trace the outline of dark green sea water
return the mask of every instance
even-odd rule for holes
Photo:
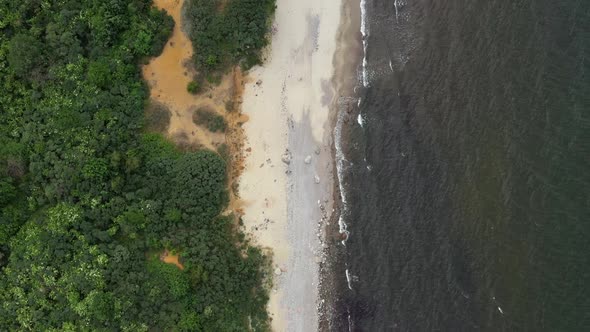
[[[370,331],[590,331],[590,0],[455,0],[451,1],[389,0],[366,0],[368,87],[359,89],[361,125],[352,120],[343,126],[346,161],[341,165],[348,205],[342,213],[350,232],[342,264],[349,270],[350,287],[343,288],[340,318],[333,330]]]

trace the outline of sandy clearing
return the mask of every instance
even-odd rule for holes
[[[171,114],[170,124],[167,134],[172,140],[184,146],[204,147],[215,150],[216,147],[225,142],[225,135],[221,133],[213,133],[193,123],[192,116],[194,111],[203,107],[213,110],[219,114],[225,115],[225,102],[233,97],[234,70],[224,76],[219,86],[209,91],[205,91],[198,95],[193,95],[187,91],[187,85],[192,80],[196,73],[192,65],[191,60],[193,53],[192,43],[181,29],[181,13],[184,0],[154,0],[154,5],[158,8],[166,10],[168,14],[172,16],[175,22],[174,30],[161,55],[152,59],[142,69],[144,79],[148,82],[150,89],[150,98],[167,106]]]

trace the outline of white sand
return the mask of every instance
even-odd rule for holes
[[[271,248],[274,253],[274,267],[283,270],[279,276],[275,276],[275,291],[271,292],[269,307],[274,331],[316,331],[318,327],[318,262],[322,259],[320,238],[323,239],[323,223],[319,224],[322,214],[319,201],[328,212],[332,210],[332,171],[330,131],[328,120],[329,110],[334,93],[330,82],[333,72],[333,58],[336,46],[336,34],[340,20],[341,1],[293,0],[278,0],[275,22],[276,31],[264,66],[251,70],[251,80],[246,86],[242,111],[251,118],[244,126],[247,138],[246,147],[252,150],[246,153],[246,168],[240,179],[240,195],[244,203],[244,222],[246,230],[251,233],[259,245]],[[281,157],[288,148],[293,157],[289,165],[282,162]],[[305,164],[305,158],[311,155],[311,163]],[[315,183],[318,175],[320,183]],[[314,153],[319,147],[319,154]]]

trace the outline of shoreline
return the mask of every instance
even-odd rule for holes
[[[334,174],[332,127],[332,106],[337,96],[333,83],[334,69],[334,57],[337,47],[337,35],[341,21],[342,2],[324,3],[310,0],[294,3],[287,0],[278,0],[272,39],[264,64],[249,71],[250,82],[245,85],[242,112],[251,119],[243,126],[246,139],[244,148],[245,168],[239,180],[239,189],[244,211],[242,219],[245,233],[249,234],[255,244],[271,250],[273,254],[273,286],[267,308],[275,331],[313,331],[319,329],[320,315],[324,310],[320,296],[320,269],[328,261],[325,252],[327,246],[325,231],[333,212]]]
[[[347,278],[345,260],[346,255],[342,241],[348,239],[348,231],[339,224],[343,209],[341,195],[341,185],[338,175],[338,163],[335,138],[331,147],[332,159],[334,163],[333,199],[335,208],[326,230],[326,241],[329,245],[325,250],[325,254],[328,258],[321,272],[322,282],[319,291],[324,305],[320,314],[319,331],[350,330],[349,320],[339,316],[344,312],[345,300],[345,292],[349,287]],[[334,98],[331,106],[330,119],[330,129],[333,136],[335,136],[339,119],[342,115],[344,124],[352,119],[350,115],[352,109],[357,109],[355,88],[359,86],[358,70],[361,62],[363,52],[361,28],[361,19],[360,0],[342,0],[341,18],[337,36],[337,47],[333,59],[334,74],[331,81],[338,97]]]

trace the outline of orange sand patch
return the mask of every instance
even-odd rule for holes
[[[164,262],[164,263],[176,265],[180,270],[184,270],[184,266],[179,262],[180,255],[174,255],[167,250],[165,250],[160,257],[160,260]]]

